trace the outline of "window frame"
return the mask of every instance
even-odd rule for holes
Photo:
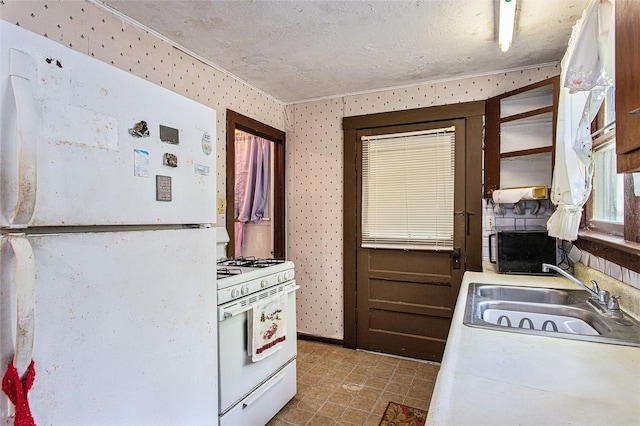
[[[595,220],[591,219],[593,210],[592,196],[590,195],[582,215],[581,227],[578,233],[579,238],[576,242],[576,246],[594,255],[610,261],[630,270],[640,273],[640,221],[636,219],[640,214],[640,197],[634,196],[632,175],[626,172],[624,180],[624,223],[620,224]],[[596,132],[605,127],[604,103],[592,123],[592,133]],[[599,145],[608,141],[615,136],[615,129],[599,137],[594,140],[594,148]]]
[[[617,223],[593,219],[594,206],[593,197],[593,188],[585,207],[585,213],[583,216],[583,225],[587,228],[601,233],[624,237],[624,223]],[[592,134],[602,131],[610,123],[605,123],[604,110],[605,107],[604,102],[591,125]],[[615,124],[613,124],[612,129],[595,137],[593,141],[592,151],[614,138],[616,133]],[[627,198],[626,190],[623,197]],[[626,214],[623,220],[626,220]]]

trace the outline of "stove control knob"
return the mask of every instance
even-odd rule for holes
[[[245,295],[249,293],[249,287],[245,285],[241,288],[241,292],[244,296]]]
[[[261,282],[261,287],[264,288],[268,286],[268,280],[264,279],[262,279]]]
[[[280,283],[284,281],[285,279],[283,275],[282,274],[278,274],[277,277],[278,282]]]
[[[240,293],[238,289],[237,288],[233,288],[235,289],[232,289],[231,293],[231,297],[234,298],[235,298],[239,297]]]
[[[292,279],[293,278],[292,274],[293,275],[291,271],[286,271],[288,272],[285,272],[284,276],[287,281]]]

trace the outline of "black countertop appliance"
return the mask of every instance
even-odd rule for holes
[[[542,228],[520,230],[512,229],[497,229],[496,233],[489,235],[489,261],[497,265],[498,272],[512,274],[527,274],[550,275],[542,272],[542,263],[558,264],[558,256],[557,239],[548,236],[547,230]]]

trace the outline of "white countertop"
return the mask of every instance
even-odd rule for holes
[[[536,425],[640,425],[640,348],[497,331],[466,326],[463,321],[468,285],[473,282],[540,287],[579,289],[576,285],[561,277],[543,277],[466,272],[464,277],[449,333],[443,360],[428,412],[426,425]]]

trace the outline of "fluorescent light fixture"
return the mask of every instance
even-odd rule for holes
[[[515,20],[516,4],[516,0],[500,0],[499,17],[499,45],[502,51],[506,52],[509,48],[512,42]]]

